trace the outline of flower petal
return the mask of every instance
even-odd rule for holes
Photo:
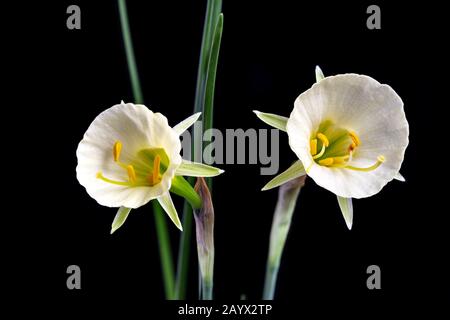
[[[179,230],[183,231],[182,225],[179,219],[178,214],[175,207],[173,203],[169,192],[167,192],[167,193],[157,198],[158,201],[169,217],[172,221],[177,227]]]
[[[173,129],[179,136],[197,121],[201,114],[201,112],[198,112],[187,118],[173,127]]]
[[[351,230],[353,221],[353,209],[352,198],[346,198],[337,196],[337,199],[346,224],[349,230]]]
[[[394,177],[394,179],[402,182],[405,182],[406,180],[400,173],[399,171]]]
[[[282,116],[270,113],[265,113],[255,110],[252,111],[257,115],[258,118],[267,124],[273,127],[282,131],[286,132],[286,126],[288,119],[287,117]]]
[[[315,69],[316,82],[318,82],[324,79],[325,77],[320,67],[317,65]]]
[[[112,207],[120,207],[137,208],[168,191],[176,170],[182,160],[180,155],[181,145],[178,134],[169,126],[166,118],[162,115],[151,111],[143,105],[136,105],[130,103],[116,105],[102,112],[90,125],[78,147],[77,152],[78,165],[76,169],[78,182],[85,187],[89,195],[102,205]],[[120,160],[127,164],[135,161],[138,151],[145,148],[163,148],[170,159],[170,163],[162,178],[161,182],[153,187],[135,187],[121,186],[105,182],[97,178],[97,173],[101,172],[105,177],[117,181],[128,181],[128,173],[114,161],[112,151],[113,146],[116,141],[121,141],[123,147],[120,156]]]
[[[112,224],[110,233],[112,234],[124,224],[132,208],[120,207],[114,219]]]
[[[177,169],[175,174],[179,176],[183,176],[204,177],[213,177],[222,174],[224,170],[214,167],[200,163],[193,162],[183,159],[181,164]]]
[[[351,74],[346,74],[325,78],[300,95],[295,102],[295,106],[287,123],[287,128],[290,146],[308,170],[308,174],[319,185],[342,197],[349,198],[361,198],[370,196],[379,192],[398,172],[402,163],[408,142],[409,129],[403,108],[403,102],[391,87],[379,83],[375,80],[367,76]],[[361,140],[361,144],[354,153],[351,165],[362,167],[373,165],[379,155],[383,155],[386,160],[380,167],[375,170],[368,172],[355,171],[347,169],[318,166],[313,160],[310,151],[310,139],[312,134],[319,126],[321,121],[330,120],[343,128],[355,131]]]
[[[306,172],[304,167],[301,161],[296,161],[286,170],[285,171],[278,175],[266,184],[262,189],[262,191],[265,191],[279,186],[298,177],[305,175],[306,175]]]

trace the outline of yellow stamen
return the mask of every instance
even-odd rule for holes
[[[317,153],[317,139],[313,139],[311,140],[310,141],[310,151],[312,156],[316,155]]]
[[[160,169],[160,162],[161,158],[158,154],[154,159],[153,171],[152,175],[152,179],[154,184],[158,183],[160,178],[159,179]]]
[[[136,174],[133,166],[132,165],[128,165],[126,169],[127,169],[127,171],[130,182],[134,184],[136,181]]]
[[[323,142],[321,151],[317,154],[313,156],[313,158],[314,160],[319,158],[322,157],[325,152],[326,148],[325,144]]]
[[[349,153],[349,157],[348,161],[352,161],[353,157],[353,150],[350,150]]]
[[[103,176],[101,172],[98,172],[96,176],[97,178],[102,180],[108,183],[109,183],[117,185],[126,186],[130,186],[130,183],[128,182],[115,181],[107,178]]]
[[[115,162],[118,162],[119,160],[120,155],[122,147],[122,143],[120,141],[116,141],[114,144],[113,149],[113,157]]]
[[[329,146],[329,141],[327,137],[323,134],[321,133],[317,133],[317,138],[321,140],[324,146],[327,147]]]
[[[347,156],[343,156],[335,157],[333,158],[334,164],[342,164],[348,161],[350,157],[349,155],[345,155]]]
[[[351,138],[353,142],[352,147],[354,143],[355,146],[352,148],[354,149],[354,147],[359,146],[361,143],[360,139],[359,138],[354,131],[350,131],[349,134],[349,135]]]
[[[379,155],[377,158],[377,162],[372,165],[372,166],[364,168],[362,168],[346,165],[341,167],[344,168],[357,171],[362,171],[367,172],[372,171],[376,169],[386,160],[384,156],[383,155]]]
[[[327,158],[325,159],[319,160],[319,164],[325,166],[331,166],[334,162],[334,158]]]

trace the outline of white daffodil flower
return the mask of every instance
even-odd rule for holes
[[[211,177],[221,174],[223,170],[202,164],[183,160],[180,154],[181,146],[179,136],[199,118],[200,113],[195,114],[174,127],[170,127],[166,117],[159,113],[154,113],[143,105],[122,102],[102,112],[90,125],[79,145],[76,153],[78,161],[76,170],[79,183],[85,187],[89,195],[102,205],[110,207],[122,207],[115,219],[122,224],[128,214],[130,208],[138,208],[156,198],[163,208],[178,228],[182,230],[181,223],[171,198],[169,190],[184,197],[194,205],[202,205],[199,197],[182,175],[193,176]]]
[[[409,127],[404,113],[402,100],[390,86],[381,84],[372,78],[364,75],[344,74],[327,77],[318,77],[318,82],[296,99],[293,110],[289,118],[254,111],[258,117],[267,123],[287,132],[290,146],[299,159],[288,169],[270,181],[262,190],[271,189],[295,178],[307,174],[319,185],[337,195],[339,203],[348,227],[351,228],[353,212],[351,199],[368,197],[378,193],[391,179],[404,180],[399,172],[408,143]]]

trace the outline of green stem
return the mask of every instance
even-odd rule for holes
[[[152,201],[154,213],[156,230],[158,239],[161,265],[164,282],[165,293],[166,299],[174,299],[174,271],[170,241],[168,233],[165,214],[160,206],[156,201]],[[143,96],[140,84],[134,53],[129,24],[125,0],[118,0],[119,13],[120,17],[121,27],[127,60],[128,69],[130,77],[134,99],[136,103],[143,103]]]
[[[143,97],[138,74],[135,58],[132,40],[129,25],[126,3],[125,0],[118,0],[120,18],[122,34],[124,43],[129,73],[134,99],[138,103],[143,103]]]
[[[201,208],[202,204],[202,201],[199,195],[194,189],[190,183],[183,178],[185,177],[179,176],[175,176],[172,181],[170,192],[172,192],[186,199],[192,207],[192,208],[197,209]]]
[[[221,11],[222,4],[222,0],[208,0],[207,3],[202,40],[201,45],[194,105],[194,113],[203,112],[203,124],[205,124],[205,113],[212,117],[212,116],[212,112],[205,111],[205,94],[208,71],[212,46],[214,30]],[[192,233],[193,215],[192,207],[185,201],[183,213],[183,232],[180,239],[179,248],[177,272],[176,285],[176,291],[175,295],[177,299],[185,299],[186,295],[188,271],[189,267],[190,246]],[[196,155],[202,152],[202,145],[201,141],[196,141],[192,140],[192,155]],[[195,178],[189,178],[188,181],[192,186],[195,182]],[[212,118],[210,122],[212,126]],[[210,107],[212,108],[212,103]]]
[[[280,186],[278,197],[273,219],[270,237],[269,253],[267,262],[263,296],[263,300],[272,300],[274,297],[278,272],[283,251],[289,230],[293,214],[299,193],[304,184],[306,176],[302,176],[292,180]]]
[[[166,299],[171,300],[175,299],[174,290],[175,285],[174,274],[174,270],[171,251],[170,242],[166,220],[164,213],[158,202],[154,200],[152,202],[154,213],[156,229],[158,241],[160,258],[161,262],[165,293]]]
[[[191,205],[186,201],[184,203],[182,223],[183,227],[183,231],[181,235],[179,246],[178,259],[176,280],[175,295],[175,299],[179,300],[187,298],[186,297],[187,281],[189,262],[192,228],[193,214]]]

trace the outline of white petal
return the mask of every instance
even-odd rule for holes
[[[379,192],[388,182],[392,180],[400,168],[408,142],[409,129],[403,108],[403,102],[391,87],[379,83],[370,77],[352,74],[346,74],[325,78],[300,95],[295,102],[295,106],[287,123],[287,128],[290,146],[308,170],[308,174],[318,184],[339,196],[347,198],[361,198],[370,196]],[[324,120],[331,120],[339,126],[356,132],[361,140],[361,144],[353,155],[352,165],[360,167],[371,166],[380,154],[387,159],[379,168],[370,172],[362,172],[343,169],[323,167],[315,164],[310,154],[310,139],[312,134]]]
[[[173,128],[178,135],[180,135],[185,131],[197,121],[201,114],[201,112],[198,112],[187,118],[175,126]]]
[[[169,126],[165,117],[158,113],[154,113],[143,105],[135,105],[130,103],[116,105],[102,112],[90,125],[78,147],[77,152],[78,165],[76,170],[78,180],[86,189],[89,195],[102,205],[112,207],[120,207],[137,208],[168,191],[176,170],[182,160],[180,155],[181,145],[178,134]],[[115,141],[121,141],[123,146],[120,159],[124,163],[129,163],[135,160],[137,152],[143,148],[160,147],[164,148],[170,160],[169,166],[164,174],[160,183],[153,187],[127,187],[110,184],[96,178],[97,173],[101,172],[107,178],[118,181],[128,181],[127,172],[113,161],[112,149]]]
[[[278,175],[266,184],[262,189],[262,191],[265,191],[279,186],[298,177],[305,175],[306,175],[306,172],[304,167],[301,162],[302,161],[296,161],[286,170],[280,174]]]
[[[345,198],[337,196],[339,206],[343,215],[346,224],[349,230],[351,230],[353,221],[353,209],[352,198]]]
[[[258,118],[267,124],[275,128],[283,131],[286,132],[286,125],[288,118],[286,117],[270,113],[265,113],[255,110],[252,111],[257,115]]]
[[[200,163],[193,162],[183,159],[181,165],[177,168],[176,175],[182,176],[205,177],[213,177],[222,174],[224,170]]]
[[[324,79],[325,77],[320,67],[317,65],[315,69],[316,82],[318,82]]]
[[[399,171],[394,177],[394,179],[402,182],[405,182],[406,180],[400,173]]]
[[[167,193],[157,198],[158,201],[169,217],[176,226],[182,231],[183,231],[182,225],[180,221],[175,207],[173,203],[169,192],[167,192]]]

